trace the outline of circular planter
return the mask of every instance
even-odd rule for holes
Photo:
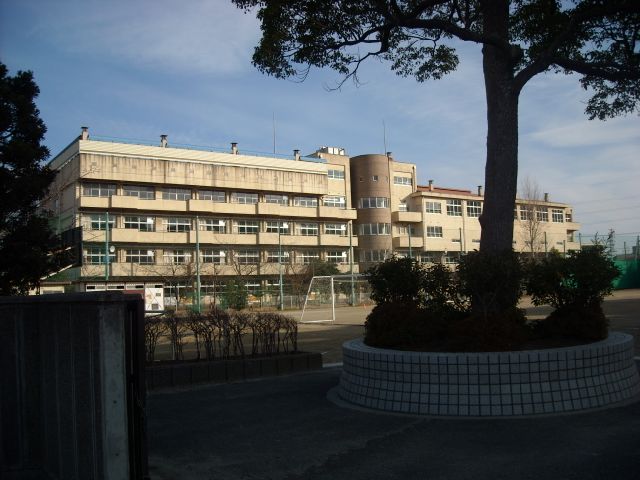
[[[369,347],[360,339],[343,343],[343,369],[338,390],[339,397],[349,403],[364,407],[392,412],[449,416],[514,416],[573,412],[624,404],[640,397],[640,377],[634,359],[634,340],[631,335],[615,332],[605,340],[589,344],[565,348],[508,352],[444,353],[401,351]]]

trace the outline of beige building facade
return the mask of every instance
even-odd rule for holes
[[[479,248],[480,230],[479,218],[484,203],[480,186],[477,192],[418,184],[415,164],[396,161],[390,153],[348,156],[343,148],[323,147],[307,157],[294,150],[292,157],[243,154],[235,142],[227,152],[171,146],[164,134],[158,145],[142,145],[91,138],[85,127],[80,136],[50,162],[50,166],[58,172],[45,207],[52,212],[53,228],[59,232],[82,227],[82,266],[69,269],[45,281],[44,289],[101,290],[105,289],[134,290],[150,286],[164,290],[167,297],[193,285],[198,276],[205,296],[229,278],[239,278],[254,292],[279,289],[281,275],[286,280],[318,260],[333,263],[345,274],[362,272],[393,254],[411,256],[423,262],[441,262],[454,265],[465,253]],[[514,250],[521,252],[569,251],[580,248],[575,236],[578,229],[571,206],[546,199],[534,201],[519,200],[515,211]]]

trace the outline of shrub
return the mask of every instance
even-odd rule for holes
[[[530,334],[530,330],[526,324],[526,317],[524,311],[515,307],[495,313],[480,314],[473,312],[461,319],[450,323],[447,334],[446,351],[502,351],[517,350],[526,342]]]
[[[367,345],[385,348],[415,349],[421,350],[435,346],[446,332],[447,324],[445,319],[411,303],[385,303],[375,306],[365,322],[365,341]]]
[[[237,310],[241,310],[247,307],[248,303],[248,291],[245,285],[235,280],[231,280],[226,284],[221,296],[222,303],[225,307]]]
[[[479,315],[485,318],[494,318],[501,312],[510,312],[516,307],[523,292],[524,271],[523,266],[516,253],[512,251],[491,254],[475,251],[469,253],[462,258],[458,267],[459,283],[459,294],[470,299],[472,308],[475,315]]]
[[[410,303],[420,307],[425,301],[424,283],[425,279],[425,271],[414,258],[405,258],[393,257],[370,268],[367,272],[369,282],[371,286],[371,298],[379,305],[386,303]]]
[[[602,302],[605,296],[611,294],[613,287],[612,281],[619,275],[619,270],[607,256],[603,246],[597,245],[577,252],[572,252],[565,258],[558,255],[553,255],[532,266],[527,281],[527,289],[535,305],[549,304],[555,309],[546,319],[536,325],[537,333],[543,336],[564,337],[572,337],[584,340],[599,340],[607,337],[608,322],[602,310]]]
[[[601,304],[605,296],[610,295],[613,289],[613,281],[619,276],[620,271],[606,255],[602,246],[598,245],[575,252],[570,252],[566,259],[557,254],[552,255],[531,267],[528,277],[527,290],[532,297],[532,301],[536,305],[549,304],[558,310],[570,306],[577,308],[587,308]]]

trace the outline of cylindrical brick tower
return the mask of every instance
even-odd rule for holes
[[[391,220],[391,188],[389,159],[387,155],[375,154],[367,154],[353,157],[350,162],[351,178],[351,188],[353,204],[357,210],[357,220],[354,227],[354,232],[358,234],[358,252],[364,252],[365,256],[358,254],[355,258],[361,263],[373,260],[365,255],[370,252],[392,251]],[[379,200],[385,198],[387,202]],[[387,227],[388,231],[384,232]]]

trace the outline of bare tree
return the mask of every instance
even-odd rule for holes
[[[545,226],[547,219],[546,206],[544,207],[543,197],[539,184],[528,175],[521,183],[520,200],[520,207],[518,227],[518,233],[527,247],[528,251],[532,258],[542,251],[544,243],[544,236]]]

